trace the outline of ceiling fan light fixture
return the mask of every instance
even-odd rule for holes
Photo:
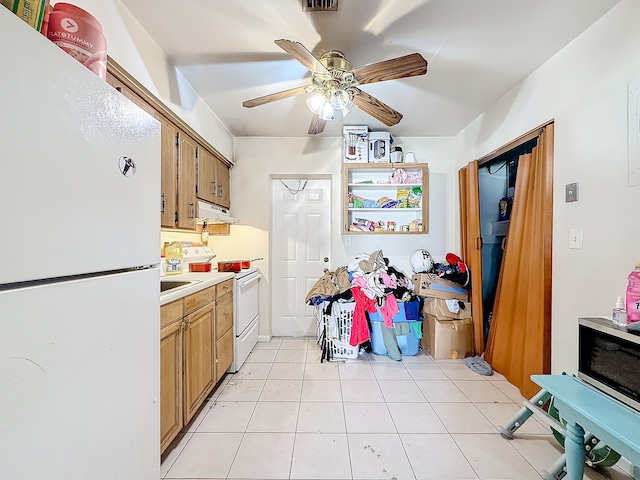
[[[315,94],[306,101],[307,106],[311,112],[319,116],[324,106],[327,102],[325,96],[322,92],[318,92]]]
[[[327,121],[331,121],[335,120],[335,111],[330,102],[325,101],[325,103],[322,108],[318,116],[322,119]]]

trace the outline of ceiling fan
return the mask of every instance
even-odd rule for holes
[[[357,107],[388,126],[396,125],[402,118],[402,114],[357,87],[365,84],[427,74],[427,62],[419,53],[415,53],[355,68],[351,64],[340,51],[334,50],[327,51],[318,58],[300,43],[284,39],[274,41],[277,45],[312,72],[311,85],[302,86],[245,101],[242,106],[249,108],[307,93],[315,93],[307,101],[307,105],[313,114],[308,134],[320,134],[324,129],[326,121],[335,120],[335,110],[341,110],[344,116]]]

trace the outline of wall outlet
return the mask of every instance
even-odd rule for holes
[[[572,249],[582,249],[583,237],[583,229],[570,229],[569,248]]]
[[[578,191],[579,185],[576,181],[575,183],[571,183],[566,185],[566,203],[574,202],[578,201]]]

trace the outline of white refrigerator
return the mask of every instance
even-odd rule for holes
[[[13,480],[157,480],[160,474],[159,433],[159,314],[160,124],[4,8],[0,8],[0,60],[2,67],[0,98],[0,382],[0,477]]]

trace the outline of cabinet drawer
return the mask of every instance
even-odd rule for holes
[[[233,279],[229,279],[216,285],[216,298],[218,299],[227,294],[232,293],[233,289]]]
[[[216,382],[220,379],[231,365],[233,361],[233,331],[230,330],[216,342],[216,350],[217,354],[216,363]]]
[[[180,299],[165,305],[162,305],[160,311],[160,328],[163,328],[168,325],[182,318],[183,316],[183,301],[184,300]]]
[[[213,302],[215,299],[215,286],[212,286],[190,295],[186,296],[184,302],[184,314],[186,315],[209,303]]]
[[[233,297],[231,294],[217,300],[216,311],[216,337],[219,338],[233,327]]]

